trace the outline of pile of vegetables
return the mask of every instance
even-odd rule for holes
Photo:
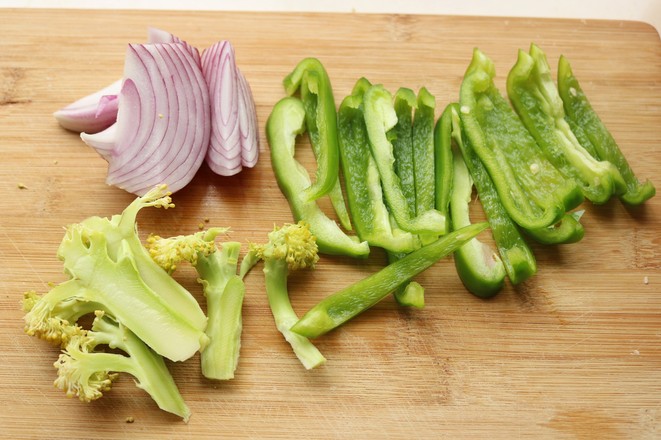
[[[487,56],[476,48],[463,80],[458,102],[449,104],[436,122],[434,113],[435,99],[423,86],[416,95],[411,89],[401,88],[393,95],[382,86],[360,77],[350,94],[342,100],[336,115],[328,74],[317,59],[303,59],[283,82],[287,96],[275,105],[265,126],[275,175],[296,220],[309,222],[312,233],[321,237],[320,252],[364,258],[373,246],[386,250],[391,265],[418,249],[423,249],[449,231],[470,226],[469,206],[474,186],[491,229],[497,252],[475,237],[456,251],[454,260],[459,276],[469,291],[480,297],[494,296],[508,280],[515,285],[536,274],[537,265],[526,238],[544,244],[563,244],[579,242],[584,234],[579,207],[585,199],[600,205],[615,195],[628,205],[642,204],[656,193],[652,182],[639,182],[610,134],[591,107],[565,57],[560,59],[557,88],[553,81],[545,54],[534,43],[528,52],[522,51],[506,82],[509,102],[494,85],[495,68]],[[296,138],[306,130],[317,160],[317,180],[312,184],[306,170],[293,159]],[[423,288],[414,281],[395,290],[395,297],[402,305],[424,305]],[[328,193],[343,230],[317,207],[317,199]],[[324,333],[302,329],[313,321],[314,308],[292,329],[307,336]],[[332,192],[337,180],[343,182],[348,209],[341,205],[342,197]],[[327,188],[311,193],[305,189]]]
[[[156,29],[150,29],[147,44],[129,44],[126,52],[123,78],[107,87],[83,98],[54,113],[55,118],[64,128],[81,133],[81,139],[103,157],[109,164],[106,182],[132,193],[142,195],[156,185],[167,184],[173,193],[188,185],[204,161],[218,175],[231,176],[240,172],[243,167],[255,167],[259,154],[257,118],[253,96],[246,78],[237,66],[233,47],[228,40],[219,41],[199,54],[199,50],[170,33]]]
[[[537,273],[537,265],[527,239],[550,245],[580,242],[584,234],[579,207],[585,199],[600,205],[615,196],[628,205],[639,205],[656,194],[652,182],[639,182],[611,135],[591,107],[565,57],[560,59],[557,88],[543,51],[533,44],[528,52],[522,51],[506,82],[509,101],[494,87],[494,64],[476,48],[463,80],[458,101],[448,104],[437,120],[435,97],[424,87],[417,92],[401,87],[394,94],[362,77],[337,108],[328,74],[319,60],[307,57],[284,79],[285,97],[275,104],[265,126],[274,174],[295,221],[273,229],[266,243],[252,243],[241,260],[241,242],[216,240],[229,229],[214,227],[193,234],[164,238],[152,234],[142,245],[135,220],[142,207],[172,208],[171,192],[186,185],[203,159],[218,174],[231,175],[257,161],[255,109],[248,84],[236,66],[230,42],[219,42],[199,56],[197,50],[167,32],[151,30],[149,44],[128,46],[124,79],[55,113],[63,127],[83,133],[82,137],[110,163],[108,182],[140,196],[121,213],[110,218],[91,217],[68,227],[57,254],[69,279],[43,294],[26,292],[23,303],[26,333],[62,346],[62,353],[54,364],[58,372],[55,386],[87,402],[100,398],[120,373],[130,373],[160,408],[188,420],[191,414],[168,370],[166,361],[185,361],[200,351],[202,375],[212,380],[233,379],[241,347],[244,278],[256,264],[263,264],[266,296],[277,328],[306,369],[316,368],[327,361],[311,341],[364,312],[391,293],[402,306],[424,307],[424,288],[413,278],[452,253],[458,275],[469,292],[484,298],[497,294],[507,282],[518,284]],[[299,317],[290,303],[287,284],[291,271],[314,268],[322,254],[366,258],[374,247],[384,249],[389,263],[379,271],[330,295]],[[197,272],[208,306],[204,312],[194,297],[171,276],[182,261],[191,264]],[[315,180],[295,157],[297,141],[306,132],[317,163]],[[475,189],[488,222],[471,224],[470,206]],[[335,215],[328,216],[317,202],[328,195]],[[489,227],[497,250],[477,239]],[[86,328],[82,317],[95,317]]]

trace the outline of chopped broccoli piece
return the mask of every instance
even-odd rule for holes
[[[63,352],[54,364],[58,372],[58,377],[53,384],[71,397],[77,396],[81,401],[89,402],[102,397],[103,393],[110,390],[113,382],[118,377],[118,373],[129,373],[136,379],[136,385],[148,393],[161,409],[177,415],[188,421],[190,415],[190,411],[183,399],[162,357],[156,354],[131,331],[111,316],[98,310],[90,331],[70,324],[64,324],[71,336],[64,346]],[[100,345],[121,350],[127,355],[98,351]]]
[[[144,196],[136,198],[120,215],[115,215],[110,218],[91,217],[80,223],[84,228],[99,231],[106,237],[108,252],[111,259],[117,260],[117,254],[123,246],[128,246],[132,254],[135,266],[145,284],[160,296],[172,309],[177,310],[191,325],[200,330],[204,330],[207,324],[207,319],[197,300],[188,291],[165,272],[154,262],[140,240],[138,233],[136,220],[140,209],[147,207],[152,207],[168,209],[174,207],[170,193],[166,185],[160,185],[147,192]]]
[[[326,360],[310,340],[291,331],[291,327],[298,321],[298,317],[292,307],[289,297],[287,286],[287,280],[290,270],[313,268],[319,258],[316,239],[305,222],[301,222],[294,224],[286,224],[281,228],[275,228],[268,236],[270,241],[265,244],[251,244],[250,254],[246,258],[252,259],[256,257],[264,261],[264,269],[266,290],[270,308],[274,316],[277,328],[291,345],[296,355],[306,369],[311,369],[324,364]]]
[[[58,341],[57,334],[47,330],[54,316],[75,321],[85,309],[91,307],[79,303],[90,302],[97,303],[94,307],[109,313],[132,331],[158,353],[176,362],[187,359],[205,347],[207,340],[205,333],[191,324],[180,312],[169,304],[146,284],[137,271],[133,253],[125,240],[116,252],[116,260],[110,258],[106,236],[100,231],[88,228],[76,223],[68,228],[59,250],[66,272],[73,278],[56,286],[38,300],[30,298],[35,303],[25,317],[27,334],[46,335],[47,339]]]
[[[237,242],[224,242],[219,250],[215,242],[216,236],[229,230],[224,228],[212,228],[191,235],[163,238],[156,236],[150,236],[147,241],[150,255],[161,267],[170,272],[174,271],[180,261],[188,261],[195,267],[199,275],[199,281],[202,285],[207,302],[208,325],[205,332],[210,342],[201,354],[202,374],[209,379],[224,380],[233,378],[238,362],[241,341],[242,323],[241,315],[245,289],[242,278],[236,275],[241,244]]]

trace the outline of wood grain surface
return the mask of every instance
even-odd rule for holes
[[[302,57],[318,56],[330,74],[338,103],[361,75],[389,88],[426,86],[436,97],[439,110],[458,97],[460,82],[476,45],[495,61],[500,89],[520,47],[526,50],[533,41],[545,50],[553,67],[561,53],[567,56],[595,108],[612,131],[637,173],[661,186],[661,41],[652,26],[634,22],[486,18],[393,15],[41,10],[0,10],[0,259],[0,437],[5,439],[110,438],[417,438],[652,439],[661,437],[661,197],[633,210],[614,200],[603,206],[584,205],[586,236],[579,244],[553,247],[534,246],[540,273],[516,289],[509,286],[488,302],[471,296],[461,285],[450,258],[440,262],[418,278],[427,289],[427,306],[422,310],[402,309],[389,298],[345,326],[316,341],[329,363],[316,371],[305,371],[275,328],[265,297],[261,270],[248,275],[241,356],[235,380],[214,384],[200,376],[199,357],[169,366],[193,414],[188,425],[161,410],[125,375],[102,400],[89,404],[67,398],[52,385],[58,349],[24,334],[19,300],[25,290],[47,291],[48,283],[65,280],[55,253],[65,226],[89,216],[118,214],[134,197],[104,183],[107,164],[73,134],[60,128],[51,116],[56,109],[113,81],[121,76],[126,43],[145,41],[147,26],[163,27],[202,49],[221,38],[233,41],[239,65],[252,85],[260,123],[262,156],[257,167],[232,178],[216,177],[204,167],[189,186],[173,196],[177,209],[140,214],[140,232],[170,235],[194,232],[206,217],[210,226],[232,226],[231,238],[243,242],[264,240],[273,225],[291,221],[291,214],[273,178],[263,126],[272,106],[284,93],[280,81]],[[379,269],[386,261],[382,252],[375,250],[367,261],[323,257],[315,271],[297,274],[290,282],[293,305],[300,314],[326,295]],[[205,304],[193,272],[185,267],[176,277]],[[311,156],[302,141],[301,156],[308,166]]]

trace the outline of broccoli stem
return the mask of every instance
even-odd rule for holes
[[[287,285],[288,269],[286,260],[282,259],[269,258],[265,260],[264,269],[266,290],[268,301],[278,329],[290,344],[295,354],[306,369],[312,369],[325,363],[326,359],[312,343],[309,339],[291,331],[291,328],[299,319],[292,307],[289,297]]]
[[[102,311],[96,311],[97,316],[90,331],[83,330],[79,327],[71,327],[71,338],[65,346],[63,352],[54,365],[58,371],[58,376],[53,385],[66,392],[69,397],[76,396],[82,401],[88,402],[101,398],[104,392],[110,390],[112,382],[118,377],[118,373],[127,373],[133,375],[136,380],[136,385],[146,391],[161,409],[178,415],[187,421],[190,416],[190,412],[178,390],[168,370],[162,357],[154,352],[130,330]],[[95,352],[96,347],[105,345],[124,351],[128,356],[116,353]]]
[[[225,242],[220,250],[212,253],[208,256],[199,255],[196,267],[202,282],[207,303],[208,326],[205,332],[211,341],[201,354],[201,366],[203,375],[209,379],[223,380],[232,379],[238,363],[241,342],[242,322],[241,312],[245,291],[245,287],[241,278],[236,275],[241,244],[237,242]]]
[[[149,393],[158,406],[163,410],[177,415],[188,421],[191,413],[179,391],[169,371],[163,358],[154,352],[130,331],[126,329],[122,332],[122,344],[117,347],[125,351],[132,360],[129,371],[125,371],[138,379],[137,386]]]

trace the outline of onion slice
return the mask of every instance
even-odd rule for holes
[[[118,109],[118,101],[117,97],[122,85],[121,79],[98,91],[84,97],[53,113],[53,115],[58,122],[63,128],[80,133],[84,131],[90,133],[96,133],[105,129],[115,122]]]
[[[201,60],[199,50],[195,47],[171,33],[157,28],[153,28],[149,27],[148,30],[148,43],[179,43],[184,45],[186,49],[193,57],[199,66]]]
[[[173,193],[189,183],[203,162],[209,141],[210,127],[210,110],[208,89],[196,60],[183,43],[156,43],[152,44],[130,44],[127,50],[124,71],[124,82],[118,98],[119,109],[116,124],[97,134],[82,133],[80,137],[110,163],[106,182],[137,195],[142,195],[156,185],[165,183]]]
[[[257,119],[255,105],[250,87],[246,79],[236,65],[234,49],[229,41],[224,40],[216,43],[204,51],[202,55],[202,70],[209,89],[211,105],[211,139],[206,158],[206,162],[215,173],[225,176],[231,176],[241,171],[243,166],[252,167],[257,163],[259,153]]]
[[[237,67],[237,74],[239,90],[239,124],[241,136],[241,152],[242,166],[250,168],[254,167],[258,161],[259,153],[259,146],[258,123],[256,113],[256,109],[250,85],[241,71]]]

